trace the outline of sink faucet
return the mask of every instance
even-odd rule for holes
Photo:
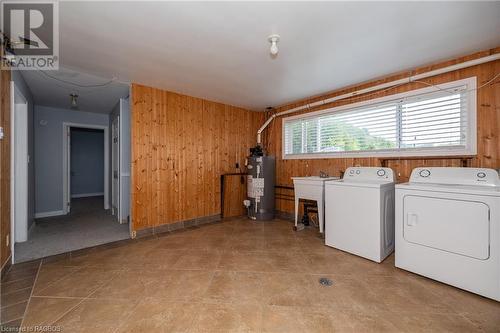
[[[329,176],[326,172],[322,171],[319,172],[319,177],[322,178],[328,178]]]

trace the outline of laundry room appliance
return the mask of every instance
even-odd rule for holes
[[[250,156],[248,156],[245,164],[248,170],[247,183],[247,196],[249,198],[242,203],[247,207],[248,217],[254,220],[272,220],[275,215],[275,156],[267,156],[260,145],[250,149]]]
[[[323,233],[324,229],[324,185],[327,181],[334,180],[338,180],[340,177],[327,177],[311,176],[309,177],[292,177],[294,185],[295,213],[295,227],[299,226],[298,225],[299,203],[300,199],[313,200],[317,202],[318,211],[319,229],[320,233]]]
[[[417,168],[413,170],[409,182],[396,185],[396,245],[395,265],[400,268],[500,301],[500,182],[498,173],[494,169],[472,168],[453,168]]]
[[[329,181],[325,183],[325,244],[332,247],[369,259],[379,263],[394,251],[394,174],[391,168],[365,167],[351,167],[346,170],[342,179],[335,181]]]

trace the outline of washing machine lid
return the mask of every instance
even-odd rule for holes
[[[325,186],[343,186],[358,187],[373,188],[377,188],[379,189],[383,187],[390,186],[394,186],[394,182],[384,181],[371,180],[371,181],[367,180],[357,181],[359,180],[347,179],[340,179],[342,180],[337,180],[325,182]]]

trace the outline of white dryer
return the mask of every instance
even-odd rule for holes
[[[409,183],[396,185],[396,250],[395,263],[397,267],[500,301],[500,182],[498,173],[493,169],[471,168],[417,168],[412,171]]]
[[[325,244],[332,247],[381,263],[394,249],[394,175],[392,169],[388,168],[368,167],[351,167],[346,170],[342,180],[325,182]]]

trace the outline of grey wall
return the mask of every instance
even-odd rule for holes
[[[71,195],[97,194],[104,192],[104,130],[73,128],[71,130]]]
[[[35,207],[35,182],[34,149],[34,101],[32,93],[22,76],[20,71],[12,70],[12,79],[17,87],[28,102],[28,152],[30,160],[28,166],[28,227],[30,227],[34,221]]]
[[[34,125],[35,131],[35,151],[34,149],[36,167],[35,174],[35,209],[36,213],[52,212],[63,210],[63,145],[62,141],[63,135],[63,122],[80,123],[90,125],[97,125],[108,126],[109,122],[109,115],[103,114],[83,112],[69,109],[62,109],[35,105],[35,112]],[[43,119],[46,123],[46,126],[40,123]]]

